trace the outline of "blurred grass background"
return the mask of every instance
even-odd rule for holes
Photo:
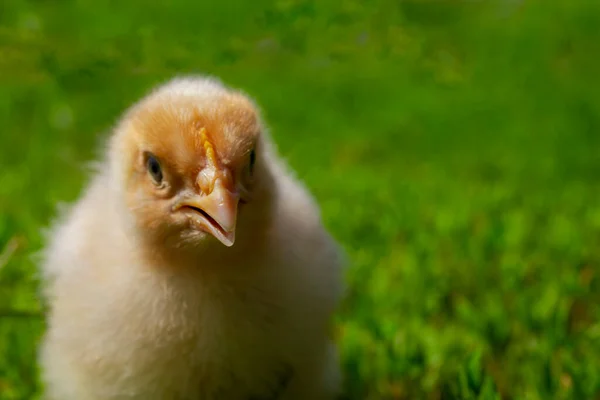
[[[97,154],[97,145],[125,108],[154,85],[180,73],[210,73],[248,92],[259,101],[281,151],[318,198],[327,224],[346,248],[353,262],[347,273],[348,293],[337,320],[348,399],[600,399],[600,77],[600,2],[594,0],[374,1],[295,0],[216,2],[93,1],[89,0],[37,1],[11,0],[0,3],[0,390],[0,400],[36,398],[39,394],[35,357],[42,326],[34,253],[43,245],[40,230],[49,223],[58,202],[75,200],[87,176],[83,165]]]

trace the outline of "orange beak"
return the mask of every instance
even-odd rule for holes
[[[201,229],[211,234],[223,244],[229,247],[233,245],[235,241],[235,233],[239,195],[236,190],[231,190],[230,179],[228,179],[229,174],[209,174],[216,178],[208,181],[205,179],[199,179],[198,183],[204,195],[187,198],[180,202],[175,208],[187,210],[194,221]]]

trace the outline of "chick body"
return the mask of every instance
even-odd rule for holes
[[[120,138],[128,135],[130,113],[126,114],[123,122],[116,129],[104,162],[100,165],[80,200],[58,220],[51,232],[42,267],[45,295],[49,304],[48,327],[41,347],[40,361],[47,400],[113,400],[122,399],[167,400],[232,399],[332,399],[339,391],[341,378],[335,345],[328,336],[328,326],[342,291],[341,274],[343,255],[335,241],[323,226],[317,205],[309,193],[280,160],[266,133],[261,131],[262,146],[259,153],[262,182],[251,202],[240,206],[236,242],[232,247],[226,247],[211,238],[194,242],[187,236],[168,236],[169,228],[160,226],[163,241],[145,238],[146,233],[135,216],[135,206],[125,200],[128,188],[122,152],[130,151]],[[188,100],[232,92],[216,81],[204,78],[186,78],[170,82],[148,96],[151,101],[165,104],[183,97]],[[177,114],[185,121],[189,112]]]

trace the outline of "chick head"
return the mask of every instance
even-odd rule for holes
[[[113,140],[111,152],[126,205],[139,232],[159,243],[173,243],[178,246],[208,244],[216,239],[223,245],[230,247],[235,243],[238,214],[250,204],[256,187],[265,171],[261,161],[261,136],[262,128],[257,108],[251,100],[241,93],[226,87],[217,81],[205,78],[179,78],[160,87],[132,107],[125,116]]]

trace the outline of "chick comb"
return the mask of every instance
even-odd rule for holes
[[[207,135],[205,127],[201,127],[199,132],[200,138],[200,142],[204,149],[206,154],[206,158],[208,163],[216,167],[217,163],[215,152],[214,148]]]

